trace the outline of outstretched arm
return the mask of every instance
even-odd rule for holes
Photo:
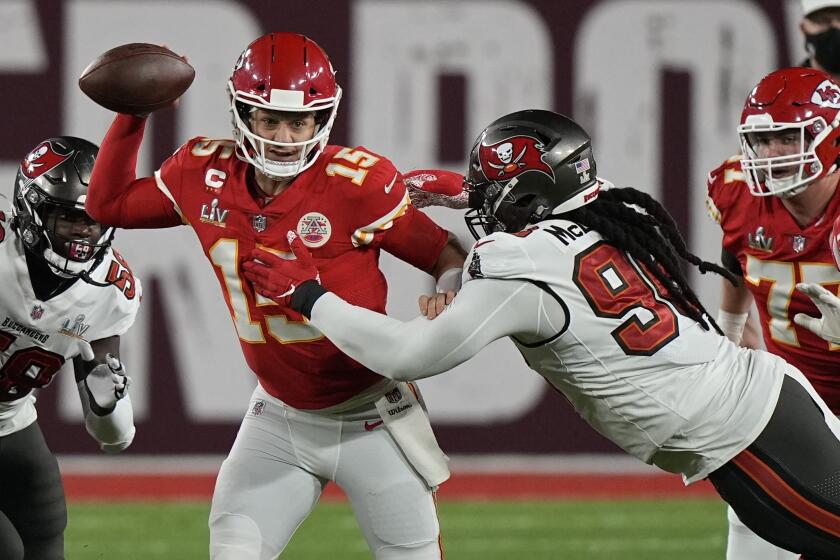
[[[137,157],[143,137],[146,119],[130,115],[117,114],[101,145],[95,164],[85,203],[86,210],[91,217],[102,224],[126,228],[159,228],[180,225],[182,221],[173,205],[158,188],[153,177],[136,178]]]
[[[402,176],[414,208],[421,208],[434,206],[461,209],[467,208],[467,193],[464,187],[464,178],[461,174],[443,170],[421,169],[410,171]],[[430,272],[436,280],[435,295],[420,295],[418,302],[421,313],[429,319],[435,319],[452,300],[460,288],[462,267],[467,253],[454,234],[448,231],[448,238]]]
[[[558,302],[538,287],[525,281],[513,280],[479,279],[468,282],[451,305],[433,322],[421,317],[409,322],[403,322],[348,303],[320,286],[318,271],[310,254],[298,237],[290,231],[290,244],[296,258],[288,261],[266,251],[254,251],[242,265],[243,274],[254,286],[256,291],[281,305],[287,306],[303,314],[343,352],[373,370],[387,377],[399,380],[413,380],[441,373],[469,359],[492,341],[511,335],[523,338],[526,343],[549,338],[562,330],[568,319]]]
[[[324,334],[342,351],[372,370],[395,380],[415,380],[443,373],[468,360],[494,340],[513,335],[534,336],[539,330],[539,320],[543,304],[548,303],[543,296],[550,297],[537,287],[524,281],[484,279],[467,283],[448,307],[432,322],[421,316],[411,321],[403,322],[363,308],[351,305],[332,293],[326,293],[316,301],[312,307],[310,322]]]

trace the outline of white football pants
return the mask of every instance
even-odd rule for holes
[[[800,555],[777,547],[758,536],[743,523],[731,507],[727,507],[727,512],[729,527],[726,556],[726,560],[798,560]]]
[[[370,549],[377,560],[439,560],[442,556],[439,541],[439,527],[433,493],[414,471],[372,409],[369,418],[348,420],[314,414],[289,407],[257,386],[230,453],[222,465],[216,483],[209,520],[211,560],[271,560],[283,551],[293,534],[315,506],[327,482],[335,481],[346,493]]]

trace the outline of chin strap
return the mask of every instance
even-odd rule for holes
[[[99,287],[107,287],[113,284],[106,282],[100,282],[91,278],[88,271],[83,271],[77,276],[85,282],[91,285]]]

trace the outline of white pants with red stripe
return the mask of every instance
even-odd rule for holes
[[[372,408],[369,418],[341,419],[314,414],[288,407],[257,386],[231,451],[222,466],[215,487],[210,516],[210,559],[215,560],[271,560],[282,552],[299,526],[313,509],[327,483],[334,480],[346,493],[368,545],[377,560],[438,560],[442,558],[434,494],[408,463]]]

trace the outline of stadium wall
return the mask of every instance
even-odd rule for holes
[[[3,109],[0,155],[0,193],[10,194],[19,158],[43,138],[66,133],[100,141],[113,116],[84,97],[75,84],[84,66],[102,51],[125,42],[157,42],[188,56],[198,75],[178,110],[153,115],[138,172],[148,174],[183,141],[195,135],[230,137],[226,79],[239,52],[250,40],[270,30],[295,30],[313,37],[331,56],[345,93],[332,139],[335,143],[366,146],[392,158],[400,169],[437,166],[463,171],[467,149],[480,129],[499,114],[527,107],[550,108],[576,117],[593,135],[599,174],[622,186],[638,187],[662,199],[675,216],[694,251],[710,260],[719,256],[720,234],[704,212],[705,173],[737,150],[735,128],[747,90],[768,70],[800,60],[804,54],[798,32],[799,2],[778,0],[470,1],[337,0],[326,3],[243,0],[109,0],[4,0],[0,5],[0,105]],[[139,322],[124,340],[124,358],[134,382],[131,395],[136,409],[138,433],[130,454],[220,454],[230,447],[255,380],[243,362],[233,328],[211,270],[191,232],[182,227],[171,231],[119,231],[116,244],[146,287]],[[442,447],[453,454],[520,453],[532,454],[613,453],[616,449],[579,420],[565,399],[525,367],[508,342],[498,342],[450,375],[421,382]],[[98,450],[83,429],[73,376],[68,372],[39,396],[39,414],[52,449],[62,454],[94,454]],[[416,294],[432,288],[431,280],[386,256],[382,260],[391,288],[389,312],[400,317],[413,317]],[[432,216],[468,244],[470,240],[458,212],[437,209]],[[709,309],[717,308],[718,279],[696,277],[693,282]]]

